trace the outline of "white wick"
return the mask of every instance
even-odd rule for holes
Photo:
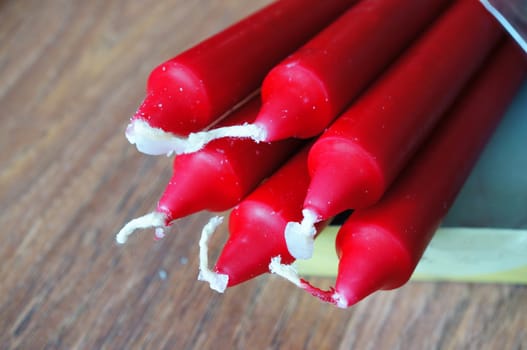
[[[160,155],[165,154],[169,156],[173,154],[185,154],[197,152],[210,142],[214,140],[227,137],[244,138],[250,138],[257,142],[265,141],[266,137],[266,133],[265,129],[257,125],[245,123],[242,125],[236,125],[218,128],[210,130],[191,133],[185,138],[177,136],[171,133],[155,127],[150,126],[145,120],[139,119],[134,119],[128,126],[125,133],[126,137],[131,144],[135,144],[137,149],[143,153],[151,155]]]
[[[303,218],[300,223],[294,222],[288,222],[284,233],[287,247],[290,254],[297,259],[308,259],[312,257],[314,248],[314,239],[316,232],[315,224],[319,221],[318,214],[313,211],[305,208],[302,212]]]
[[[199,271],[198,280],[209,282],[210,288],[220,293],[223,293],[227,287],[228,281],[228,275],[216,273],[208,268],[208,241],[217,228],[223,221],[223,217],[217,216],[211,218],[207,224],[203,227],[199,244]]]
[[[189,134],[180,150],[175,150],[176,154],[192,153],[198,151],[210,142],[217,139],[229,137],[238,138],[249,138],[257,142],[265,141],[267,135],[266,131],[263,127],[253,124],[243,123],[245,124],[222,127],[205,131],[193,133]]]
[[[280,255],[272,258],[269,267],[270,272],[276,274],[281,277],[284,278],[300,288],[310,291],[310,285],[306,289],[306,284],[302,282],[294,266],[290,265],[282,264]],[[349,304],[348,300],[342,295],[335,291],[331,296],[331,300],[337,307],[342,308],[348,308]],[[322,298],[316,295],[318,297],[325,301],[329,301]],[[321,291],[322,295],[326,292]],[[314,288],[317,290],[319,288]]]
[[[295,268],[291,265],[282,264],[280,255],[272,258],[269,267],[270,272],[278,275],[279,276],[284,278],[299,287],[302,287],[301,281]]]
[[[123,244],[127,242],[128,237],[132,235],[135,230],[153,227],[156,228],[157,233],[165,227],[166,218],[165,214],[160,212],[155,211],[134,219],[127,223],[117,234],[115,238],[118,244]]]
[[[135,144],[137,149],[142,153],[150,155],[161,155],[165,154],[169,156],[173,153],[182,149],[186,141],[183,139],[178,137],[171,133],[155,127],[150,126],[145,120],[139,119],[133,119],[128,126],[125,133],[126,137],[131,144]]]

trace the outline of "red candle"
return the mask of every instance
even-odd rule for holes
[[[526,75],[527,71],[527,60],[515,43],[509,42],[500,48],[462,96],[429,141],[398,179],[379,203],[372,207],[354,212],[339,231],[336,244],[340,260],[335,289],[325,292],[312,287],[306,282],[301,282],[302,287],[324,300],[332,302],[341,307],[348,307],[379,289],[391,289],[399,287],[408,281],[431,238],[457,195],[485,144]]]
[[[131,221],[118,235],[118,241],[123,243],[136,228],[157,227],[165,227],[175,220],[202,210],[223,211],[231,208],[258,185],[265,177],[269,175],[285,161],[302,143],[298,140],[286,140],[273,143],[256,143],[248,139],[238,139],[224,138],[212,142],[200,151],[175,157],[173,165],[173,175],[164,192],[157,206],[156,211],[140,218]],[[256,97],[226,119],[222,124],[229,125],[253,121],[260,107],[259,98]]]
[[[460,0],[455,3],[390,69],[317,140],[310,151],[308,163],[311,176],[311,181],[304,204],[305,217],[302,224],[291,223],[286,230],[286,237],[293,256],[307,258],[312,253],[305,250],[303,242],[310,239],[309,228],[315,222],[329,218],[347,209],[360,209],[374,204],[381,196],[460,92],[502,35],[499,25],[476,0]]]
[[[211,140],[227,136],[252,138],[257,141],[273,141],[291,137],[308,138],[319,134],[395,57],[404,48],[437,16],[450,0],[432,0],[425,2],[417,0],[400,1],[396,0],[363,0],[349,10],[300,49],[272,69],[266,77],[262,86],[263,105],[259,115],[254,124],[242,127],[217,129],[199,133],[199,138],[205,143]],[[189,149],[196,148],[189,139]],[[176,153],[186,152],[175,148]]]
[[[146,98],[133,117],[127,131],[127,136],[131,143],[135,143],[140,151],[151,154],[160,154],[167,153],[164,143],[172,134],[183,135],[202,129],[210,124],[259,87],[265,75],[274,65],[309,39],[349,7],[356,0],[280,0],[268,6],[160,65],[153,70],[148,80]]]
[[[330,123],[366,86],[370,82],[444,9],[450,0],[403,0],[363,0],[350,9],[331,25],[270,71],[262,84],[262,93],[263,105],[255,124],[265,129],[267,141],[291,137],[308,138],[320,134]]]
[[[229,216],[229,226],[230,236],[223,249],[214,269],[217,274],[227,276],[228,280],[227,286],[233,286],[269,271],[269,264],[271,257],[278,255],[282,256],[284,262],[291,263],[293,259],[288,252],[283,235],[284,228],[288,221],[300,219],[302,205],[309,181],[307,166],[307,156],[308,148],[305,147],[275,173],[234,208]]]

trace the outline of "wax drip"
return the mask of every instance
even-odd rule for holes
[[[134,219],[130,221],[119,231],[115,237],[117,244],[124,244],[128,239],[135,231],[139,229],[152,228],[156,228],[156,237],[161,238],[164,234],[164,228],[166,228],[166,214],[159,212],[155,211]]]
[[[203,227],[199,244],[199,271],[198,280],[208,282],[211,289],[223,294],[228,284],[228,275],[216,273],[208,268],[208,241],[217,228],[223,221],[223,217],[216,216],[211,218],[207,224]]]
[[[302,214],[303,214],[303,218],[301,222],[288,222],[284,232],[287,248],[292,256],[297,259],[308,259],[312,257],[314,248],[314,239],[316,232],[315,224],[320,221],[319,216],[316,212],[308,209],[303,209]]]

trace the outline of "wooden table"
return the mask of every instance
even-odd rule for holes
[[[527,349],[527,288],[519,286],[411,282],[397,291],[379,293],[345,311],[323,304],[275,276],[264,276],[219,295],[209,289],[205,283],[197,282],[197,243],[200,229],[210,215],[206,213],[181,220],[163,241],[153,241],[151,232],[136,235],[124,246],[116,246],[113,235],[127,220],[152,210],[172,171],[170,158],[141,156],[122,134],[129,118],[143,97],[146,78],[153,66],[269,2],[265,0],[132,1],[0,0],[0,235],[0,349],[442,349]],[[223,229],[213,242],[211,255],[216,256],[227,232]],[[318,278],[315,283],[329,285],[330,281]]]

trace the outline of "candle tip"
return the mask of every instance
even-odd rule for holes
[[[166,218],[165,214],[160,212],[155,211],[134,219],[130,221],[119,231],[115,237],[115,239],[118,244],[124,244],[133,233],[138,229],[150,228],[151,227],[157,228],[161,228],[165,227],[166,223]]]
[[[269,267],[270,272],[278,275],[279,276],[284,278],[297,286],[302,288],[302,284],[297,272],[293,265],[288,265],[281,263],[281,257],[279,255],[272,258]]]
[[[335,305],[340,308],[347,308],[349,307],[349,303],[347,299],[344,296],[337,292],[336,292],[332,295],[332,299]]]
[[[199,269],[198,280],[208,282],[211,289],[223,294],[228,284],[228,275],[216,273],[208,268],[208,241],[217,228],[223,221],[223,217],[216,216],[211,218],[207,224],[203,227],[199,244]]]
[[[316,229],[314,225],[319,221],[316,213],[308,209],[302,210],[303,218],[301,222],[287,222],[284,234],[289,253],[296,259],[309,259],[313,255],[314,245],[314,237],[316,233]]]

